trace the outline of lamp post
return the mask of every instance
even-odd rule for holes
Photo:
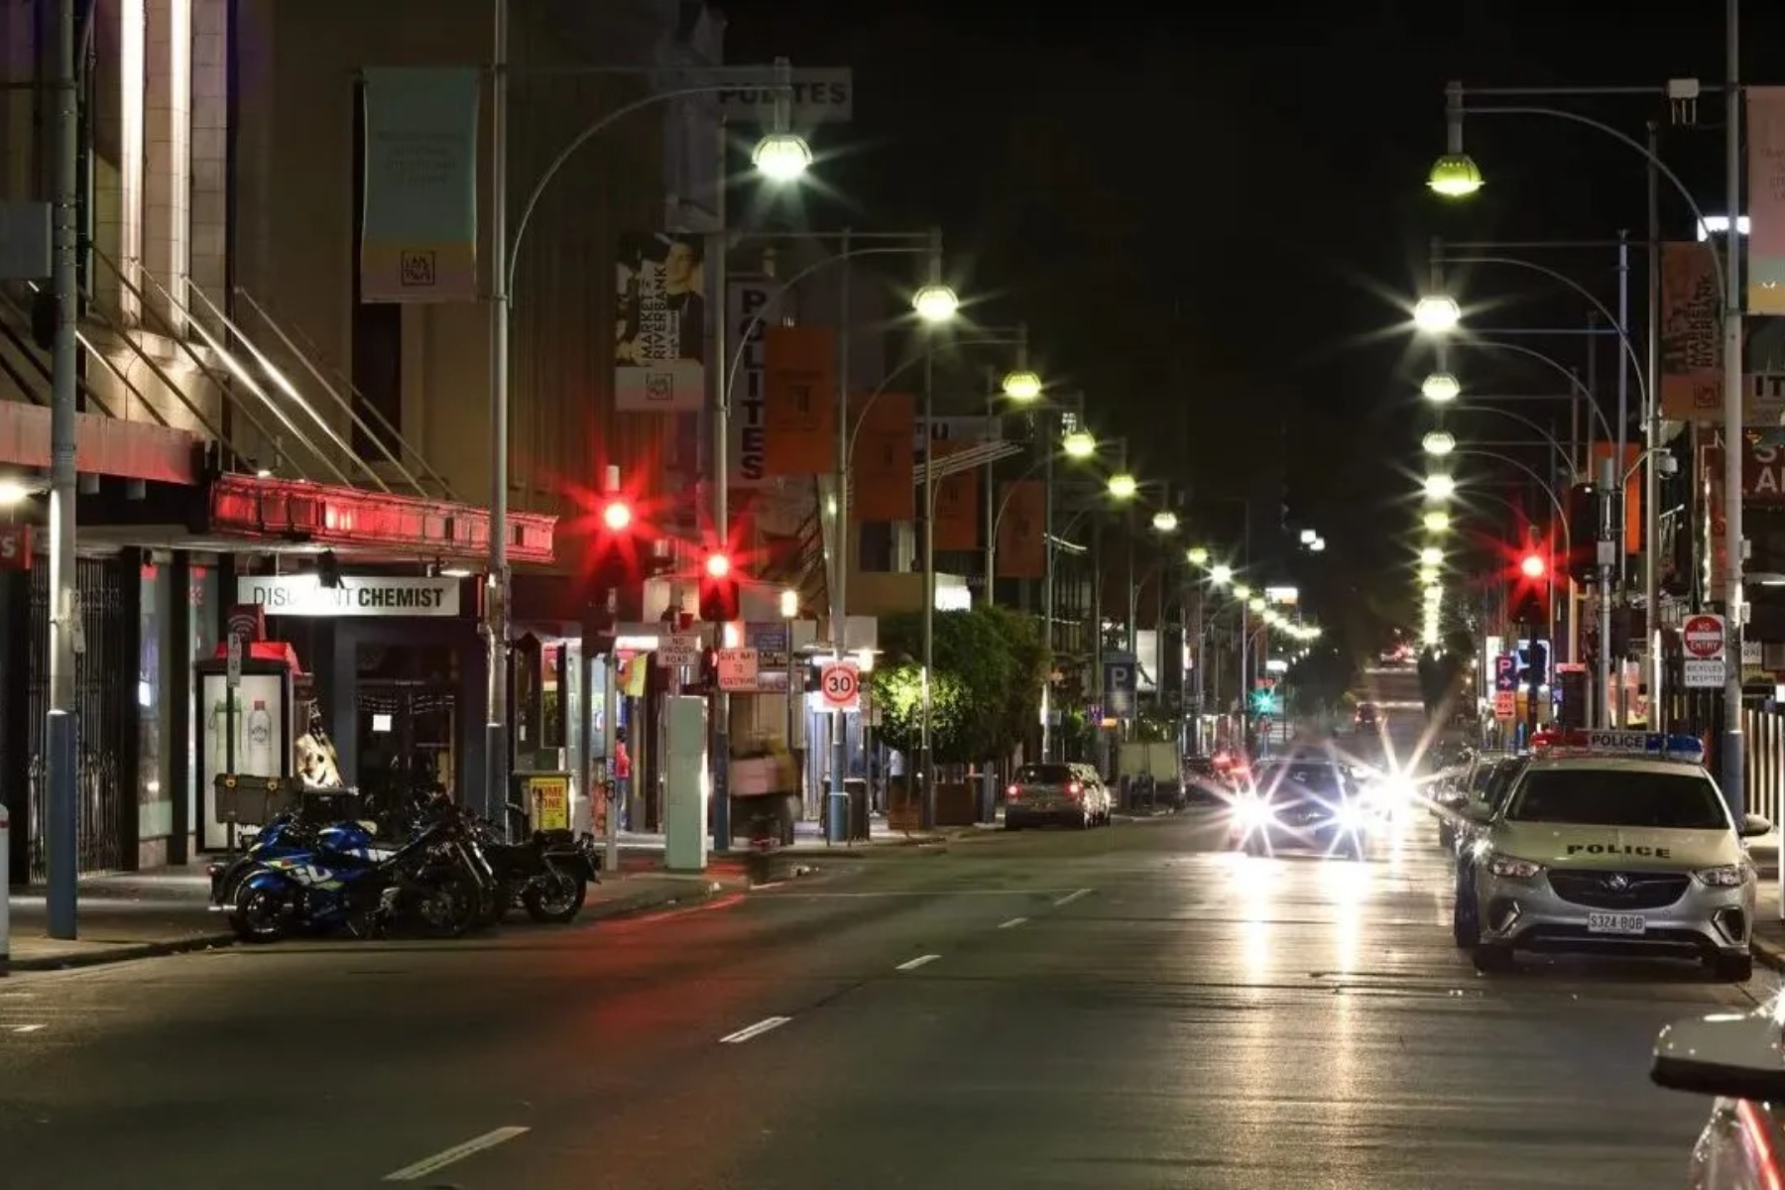
[[[484,626],[487,654],[486,805],[494,816],[506,796],[508,773],[508,689],[507,656],[510,617],[508,559],[509,365],[511,304],[516,260],[527,226],[545,189],[580,148],[620,120],[648,106],[680,98],[715,95],[744,85],[771,86],[776,92],[774,128],[759,143],[752,159],[759,172],[781,181],[799,176],[813,160],[806,143],[787,129],[791,71],[785,58],[768,67],[699,67],[687,71],[702,81],[655,92],[603,114],[567,143],[532,188],[510,237],[508,214],[509,161],[508,156],[509,0],[493,0],[494,23],[492,100],[491,301],[491,364],[489,381],[490,471],[489,551]],[[725,429],[723,350],[714,354],[713,414],[715,454],[711,501],[717,530],[723,536],[727,517],[724,464]],[[719,169],[716,175],[716,268],[723,297],[725,142],[721,124]],[[577,73],[661,78],[665,71],[660,67],[590,66]],[[717,319],[716,339],[723,343],[723,317]]]
[[[1722,290],[1723,431],[1725,444],[1725,593],[1730,653],[1739,658],[1745,610],[1744,595],[1742,455],[1734,446],[1743,440],[1742,306],[1738,237],[1742,171],[1739,0],[1725,0],[1725,164],[1730,233],[1726,253],[1721,259],[1708,244]],[[1446,87],[1448,144],[1427,184],[1448,197],[1465,197],[1479,190],[1483,182],[1471,159],[1463,169],[1462,120],[1468,114],[1537,116],[1559,119],[1598,130],[1641,155],[1650,166],[1652,188],[1663,178],[1676,190],[1702,227],[1710,226],[1689,188],[1655,151],[1652,137],[1647,145],[1598,119],[1574,111],[1538,105],[1532,99],[1558,93],[1535,88],[1468,89],[1455,80]],[[1738,818],[1744,810],[1744,752],[1740,662],[1726,667],[1724,691],[1724,728],[1718,777],[1731,810]],[[1638,92],[1675,98],[1678,84],[1697,92],[1697,80],[1684,80],[1659,88],[1634,89]],[[1469,94],[1515,99],[1511,105],[1469,106],[1465,101]],[[1564,94],[1631,94],[1630,88],[1570,88]]]

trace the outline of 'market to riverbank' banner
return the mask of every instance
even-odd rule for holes
[[[469,302],[477,300],[477,141],[480,79],[476,68],[418,69],[367,69],[364,80],[364,182],[360,261],[362,302]]]

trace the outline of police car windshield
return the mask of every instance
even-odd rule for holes
[[[1508,821],[1662,829],[1703,830],[1727,829],[1730,821],[1713,783],[1694,772],[1667,773],[1609,769],[1569,768],[1528,772],[1518,787],[1505,816]]]

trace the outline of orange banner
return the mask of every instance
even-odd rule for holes
[[[969,551],[979,548],[980,489],[983,472],[976,468],[948,475],[936,482],[934,498],[935,502],[934,549]],[[937,440],[931,443],[932,456],[939,460],[977,444],[964,441]]]
[[[1625,507],[1624,541],[1626,554],[1639,554],[1642,549],[1644,521],[1642,505],[1643,483],[1640,472],[1630,475],[1628,481],[1621,479],[1632,468],[1642,453],[1641,446],[1626,444],[1623,463],[1618,469]],[[1614,458],[1616,449],[1615,443],[1594,441],[1590,452],[1593,463],[1590,473],[1596,477],[1599,473],[1598,460]]]
[[[768,326],[763,331],[763,364],[764,474],[771,476],[810,476],[834,472],[836,452],[836,342],[833,328],[818,326]]]
[[[1000,510],[997,522],[996,569],[997,577],[1025,579],[1037,579],[1045,576],[1045,484],[1039,480],[1020,480],[1002,484],[1000,490]]]
[[[852,402],[851,416],[859,423],[850,460],[852,486],[849,510],[856,520],[866,522],[894,522],[915,520],[914,477],[915,418],[913,397],[906,394],[882,393],[871,398],[859,397]]]
[[[1660,343],[1661,397],[1663,416],[1673,420],[1702,421],[1719,419],[1722,411],[1721,302],[1714,260],[1706,243],[1672,242],[1662,245]]]
[[[1747,101],[1748,185],[1748,219],[1746,286],[1748,310],[1755,315],[1785,315],[1785,87],[1771,86],[1745,87]]]

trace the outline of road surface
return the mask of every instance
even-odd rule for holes
[[[1443,874],[1425,822],[1360,865],[1225,854],[1206,817],[1185,816],[1085,833],[1028,832],[960,843],[945,854],[832,862],[809,880],[682,910],[564,930],[523,929],[463,944],[287,944],[0,980],[0,1185],[12,1190],[370,1187],[393,1184],[485,1190],[729,1190],[1335,1188],[1618,1188],[1679,1185],[1706,1103],[1651,1088],[1644,1075],[1655,1029],[1679,1015],[1749,1007],[1770,985],[1730,989],[1685,968],[1546,963],[1512,977],[1480,978],[1449,943]]]

